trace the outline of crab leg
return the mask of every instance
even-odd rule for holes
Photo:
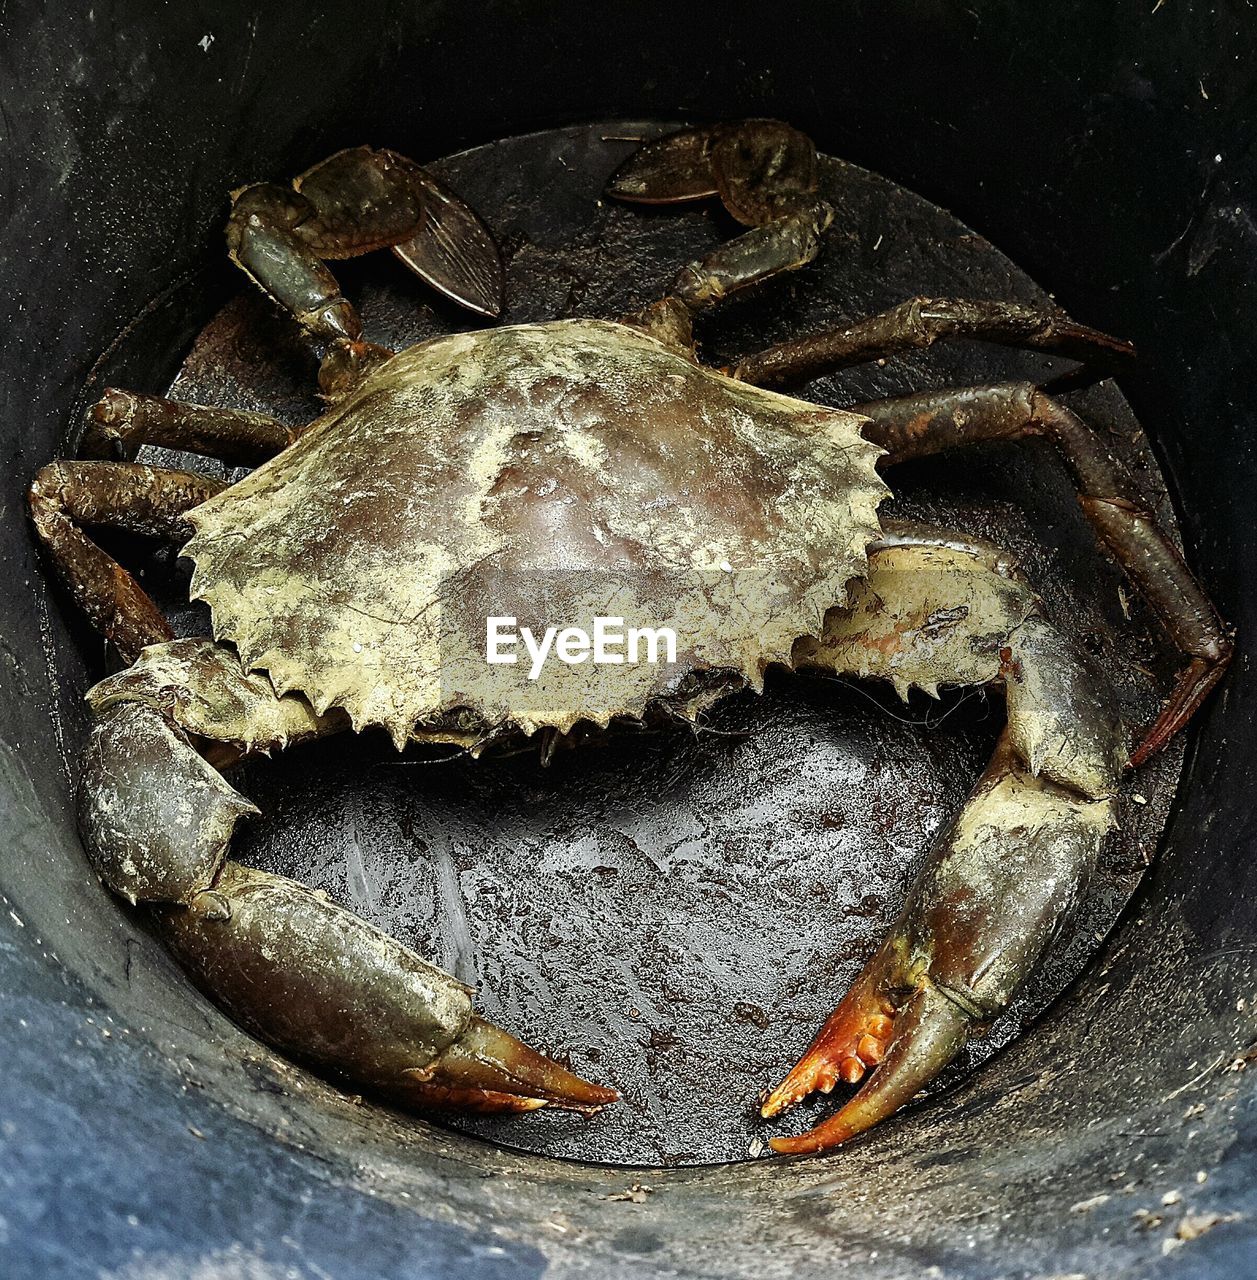
[[[1058,450],[1077,486],[1080,506],[1103,543],[1160,618],[1175,645],[1188,659],[1166,706],[1133,753],[1130,763],[1136,766],[1154,754],[1182,729],[1226,671],[1233,651],[1232,641],[1214,606],[1139,495],[1125,469],[1107,451],[1096,434],[1069,409],[1030,383],[1010,383],[919,394],[860,404],[854,410],[872,419],[864,434],[887,449],[886,465],[982,441],[1043,436]]]
[[[326,343],[357,342],[363,330],[357,311],[344,296],[324,260],[346,258],[387,247],[427,283],[463,307],[486,316],[498,316],[502,307],[503,271],[499,253],[488,230],[471,208],[435,177],[396,152],[359,147],[337,153],[295,179],[289,189],[269,183],[236,190],[226,233],[231,258],[273,299],[290,311],[307,332]]]
[[[777,386],[796,384],[858,364],[931,346],[942,339],[966,338],[1058,354],[1107,367],[1134,357],[1133,345],[1076,322],[1054,306],[990,300],[917,297],[875,315],[838,328],[788,341],[743,358],[732,371],[735,377],[758,385]]]
[[[145,646],[171,639],[174,634],[165,618],[133,576],[87,536],[80,525],[96,525],[182,542],[192,534],[183,517],[186,512],[224,489],[223,482],[193,473],[123,462],[59,461],[41,467],[27,494],[34,527],[76,603],[126,661],[132,661]]]
[[[718,195],[729,214],[752,229],[723,244],[706,256],[683,267],[670,284],[668,298],[680,301],[691,313],[716,305],[729,295],[810,263],[820,252],[823,234],[833,219],[833,208],[818,197],[817,156],[811,140],[786,124],[769,120],[751,120],[682,131],[646,143],[625,162],[608,183],[607,194],[624,201],[657,204],[677,203]]]
[[[300,431],[262,413],[186,403],[108,387],[98,402],[91,408],[81,450],[90,457],[109,458],[120,455],[130,460],[141,445],[163,446],[219,459],[231,465],[256,466],[281,452],[298,438]]]
[[[622,164],[608,183],[607,192],[613,197],[630,203],[671,204],[718,196],[729,213],[746,226],[760,226],[814,202],[818,184],[818,163],[814,145],[807,136],[783,122],[766,119],[747,120],[684,129],[644,143]]]
[[[552,1106],[590,1112],[615,1099],[615,1092],[587,1083],[474,1014],[468,989],[378,929],[295,882],[242,866],[226,857],[238,818],[256,811],[191,744],[202,743],[225,763],[345,729],[348,721],[336,710],[319,717],[301,697],[276,696],[266,678],[243,673],[235,656],[205,639],[189,639],[148,647],[133,666],[99,684],[87,694],[94,716],[79,793],[80,826],[90,855],[107,887],[130,902],[148,905],[173,951],[207,994],[275,1048],[349,1080],[417,1105],[520,1111]]]
[[[783,1153],[826,1150],[887,1117],[935,1078],[972,1034],[997,1017],[1033,970],[1090,872],[1114,820],[1113,794],[1126,744],[1105,684],[1066,640],[1041,618],[1034,595],[992,548],[912,530],[872,552],[869,575],[846,610],[831,614],[822,639],[801,644],[795,661],[856,675],[889,678],[900,689],[1004,681],[1009,722],[994,757],[955,823],[935,845],[891,933],[800,1060],[762,1106],[764,1116],[773,1116],[817,1090],[869,1079],[839,1111],[808,1134],[771,1141]]]

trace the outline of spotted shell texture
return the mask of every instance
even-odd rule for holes
[[[481,735],[641,715],[650,703],[669,700],[692,714],[709,671],[758,686],[767,664],[788,661],[796,638],[819,633],[826,609],[845,602],[848,584],[866,571],[866,548],[879,532],[877,508],[887,491],[874,468],[880,450],[861,436],[862,418],[733,381],[638,330],[605,321],[569,320],[442,337],[398,353],[316,422],[295,445],[188,515],[196,533],[184,552],[196,563],[191,593],[210,604],[216,637],[234,643],[247,669],[267,672],[278,693],[302,693],[318,711],[342,707],[356,729],[382,725],[397,742],[458,718]],[[625,618],[627,626],[671,626],[677,637],[676,660],[612,664],[547,662],[535,680],[521,644],[516,666],[486,662],[487,619],[513,615],[519,628],[591,627],[594,616]]]

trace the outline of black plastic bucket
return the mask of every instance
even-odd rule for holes
[[[1254,631],[1255,369],[1257,25],[1245,5],[922,4],[747,6],[519,4],[208,4],[161,10],[105,0],[71,13],[13,0],[0,13],[0,298],[6,314],[0,383],[6,487],[0,513],[0,1165],[0,1269],[7,1275],[261,1276],[776,1275],[1252,1275],[1257,1268],[1257,1021],[1252,679],[1245,642]],[[1114,937],[1044,1021],[948,1096],[827,1159],[640,1171],[516,1153],[360,1103],[259,1054],[187,984],[161,950],[100,888],[83,860],[68,799],[91,653],[46,584],[24,515],[24,485],[63,446],[96,361],[129,325],[132,379],[168,378],[220,298],[213,298],[226,190],[250,179],[294,173],[340,146],[372,141],[424,159],[544,126],[607,118],[709,118],[784,117],[811,133],[824,151],[864,165],[948,208],[995,243],[1077,316],[1137,340],[1142,360],[1121,385],[1152,440],[1176,502],[1189,555],[1242,639],[1233,672],[1192,733],[1186,775],[1161,853]]]

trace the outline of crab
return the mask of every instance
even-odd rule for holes
[[[797,1063],[762,1103],[764,1117],[839,1084],[860,1086],[810,1133],[772,1139],[777,1152],[821,1152],[874,1125],[917,1094],[1005,1008],[1043,956],[1115,823],[1117,783],[1181,729],[1225,671],[1233,643],[1218,614],[1122,468],[1075,413],[1035,384],[1014,383],[932,391],[838,409],[792,397],[785,388],[838,368],[962,336],[1060,353],[1101,374],[1131,355],[1131,347],[1046,305],[917,297],[881,315],[779,345],[718,370],[698,362],[691,329],[696,314],[817,257],[834,212],[818,192],[817,155],[810,139],[779,121],[745,121],[678,131],[643,144],[609,180],[610,197],[651,204],[717,199],[747,229],[680,271],[656,301],[622,317],[474,328],[393,352],[370,342],[324,261],[387,247],[429,284],[482,317],[500,314],[503,272],[492,235],[454,192],[402,155],[363,147],[340,152],[284,187],[264,183],[235,191],[226,233],[231,258],[298,323],[318,352],[326,412],[300,430],[252,413],[109,389],[92,409],[80,459],[48,463],[29,489],[34,527],[70,595],[126,664],[87,692],[91,721],[79,787],[80,830],[104,885],[150,913],[154,926],[205,993],[271,1046],[340,1079],[418,1107],[520,1112],[548,1106],[592,1113],[617,1098],[476,1015],[470,990],[385,933],[298,883],[233,862],[228,851],[237,821],[256,810],[223,776],[243,759],[333,734],[382,727],[396,743],[451,743],[474,754],[505,737],[534,736],[544,749],[625,720],[696,719],[719,697],[763,682],[768,667],[812,668],[937,692],[941,685],[1001,687],[1008,720],[985,774],[929,855],[889,935]],[[1095,533],[1154,609],[1186,662],[1158,719],[1137,740],[1120,720],[1106,675],[1056,627],[1009,555],[964,533],[880,519],[894,464],[985,440],[1045,437],[1061,453]],[[489,662],[485,629],[506,616],[542,628],[625,618],[677,637],[671,660],[637,661]],[[189,594],[209,603],[214,637],[179,638],[134,578],[86,534],[97,526],[172,540],[195,565]],[[130,461],[141,444],[163,445],[256,468],[235,484]]]

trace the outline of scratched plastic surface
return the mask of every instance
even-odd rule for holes
[[[780,673],[762,698],[742,694],[714,710],[701,731],[618,733],[540,764],[532,747],[480,763],[413,752],[399,759],[382,739],[336,740],[244,769],[237,782],[265,811],[236,844],[238,857],[321,888],[480,988],[485,1014],[623,1092],[623,1102],[589,1121],[544,1113],[514,1120],[449,1119],[496,1142],[555,1155],[648,1166],[746,1158],[765,1134],[754,1100],[790,1066],[892,920],[915,865],[974,781],[1002,720],[999,698],[975,694],[902,706],[888,691]],[[715,207],[646,211],[600,201],[601,184],[638,138],[661,126],[617,123],[551,131],[476,149],[435,165],[482,213],[504,246],[511,321],[619,313],[656,295],[677,266],[737,230]],[[1119,575],[1096,553],[1060,467],[1041,444],[997,446],[896,472],[896,508],[995,538],[1017,552],[1057,618],[1109,665],[1133,723],[1149,719],[1171,663],[1143,608],[1119,592]],[[839,212],[821,263],[702,323],[703,352],[712,361],[881,308],[918,293],[1034,298],[1040,291],[988,243],[939,209],[868,172],[828,160],[822,183]],[[314,365],[283,317],[245,288],[207,326],[172,383],[179,398],[265,409],[296,422],[315,415]],[[1177,747],[1128,785],[1124,825],[1050,961],[988,1038],[972,1043],[941,1089],[1003,1045],[1069,984],[1126,901],[1156,846],[1182,762]],[[1032,376],[1067,367],[1039,357],[973,344],[945,347],[814,383],[807,394],[837,405],[912,388]],[[384,254],[335,267],[364,312],[368,337],[397,347],[466,323]],[[1073,397],[1161,505],[1165,497],[1145,442],[1117,389],[1107,385]],[[160,555],[147,568],[183,629],[205,629],[204,614],[178,602],[187,577]],[[775,1125],[773,1132],[804,1127],[834,1103],[826,1100]]]

